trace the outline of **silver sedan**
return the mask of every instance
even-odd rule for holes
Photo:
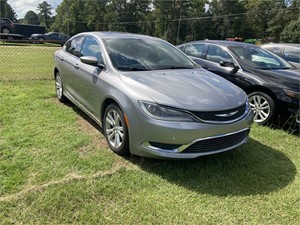
[[[226,151],[237,147],[247,142],[253,115],[248,104],[247,95],[241,89],[222,78],[199,67],[177,48],[163,40],[148,36],[134,34],[110,32],[90,32],[79,34],[73,37],[65,44],[63,48],[55,53],[55,64],[54,73],[57,98],[62,102],[69,100],[81,109],[102,127],[108,144],[112,151],[120,155],[133,154],[147,157],[164,158],[192,158]]]

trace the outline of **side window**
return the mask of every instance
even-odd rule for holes
[[[294,47],[285,47],[284,51],[284,55],[287,60],[290,61],[300,63],[300,49],[298,49]]]
[[[83,56],[80,53],[82,44],[84,37],[78,37],[76,38],[75,38],[70,41],[66,44],[66,48],[65,50],[69,53],[75,56],[79,57]]]
[[[184,51],[186,54],[192,56],[197,57],[201,57],[202,54],[205,46],[205,44],[190,44],[192,45],[187,45]]]
[[[184,47],[185,46],[181,46],[177,48],[180,50],[183,51]]]
[[[81,51],[81,55],[84,56],[93,56],[97,58],[99,63],[105,64],[104,63],[102,55],[102,52],[100,47],[97,41],[92,37],[86,37],[85,42],[84,40],[83,46]]]
[[[210,45],[207,54],[206,59],[213,62],[220,63],[220,61],[234,61],[233,59],[227,51],[220,47],[215,45]]]
[[[281,48],[277,46],[273,47],[266,47],[266,49],[278,55],[280,54],[280,50]]]

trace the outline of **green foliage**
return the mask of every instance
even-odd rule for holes
[[[43,25],[47,28],[49,28],[51,24],[52,20],[51,15],[52,17],[52,13],[51,10],[53,9],[51,5],[45,1],[41,2],[43,3],[38,4],[37,9],[39,11],[38,15],[41,23]]]
[[[298,20],[290,22],[291,23],[287,26],[286,27],[281,34],[281,39],[283,42],[292,43],[299,43],[300,45],[300,17]]]
[[[29,24],[39,25],[40,24],[38,16],[35,12],[30,10],[31,11],[29,11],[26,13],[24,18],[26,23]]]
[[[298,40],[297,35],[291,39],[287,37],[293,35],[290,30],[298,19],[300,12],[300,0],[262,0],[194,0],[63,0],[60,5],[56,8],[56,15],[52,17],[51,12],[52,6],[45,1],[38,5],[39,14],[39,20],[48,30],[55,31],[71,35],[87,31],[119,31],[145,34],[162,38],[174,44],[177,44],[188,41],[206,39],[225,39],[229,37],[240,37],[244,39],[254,38],[259,39],[268,39],[273,41],[286,40]],[[33,21],[30,23],[38,23],[34,15],[31,11],[26,17],[25,21]],[[6,0],[0,0],[4,4],[8,5]]]
[[[14,21],[17,19],[17,16],[15,12],[10,5],[10,4],[7,3],[7,0],[0,0],[0,18],[2,17],[10,19]]]

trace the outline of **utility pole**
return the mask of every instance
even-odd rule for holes
[[[178,46],[179,42],[179,36],[180,32],[181,20],[181,8],[180,11],[180,15],[178,24],[177,37],[176,43]]]

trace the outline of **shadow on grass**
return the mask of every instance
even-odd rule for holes
[[[266,194],[284,188],[294,180],[297,171],[295,166],[291,160],[282,153],[251,138],[247,144],[237,149],[223,153],[214,155],[201,157],[191,160],[159,160],[137,157],[126,157],[125,159],[138,166],[143,170],[149,173],[157,175],[169,182],[199,193],[223,196],[247,196],[251,195]],[[103,135],[102,129],[82,111],[72,103],[65,104],[70,107],[80,116],[89,123]]]
[[[282,153],[258,142],[250,138],[248,143],[241,148],[224,153],[215,155],[202,157],[192,160],[166,161],[161,161],[136,157],[128,160],[139,166],[143,170],[150,173],[155,174],[172,183],[203,194],[209,194],[223,196],[244,196],[262,194],[266,194],[283,188],[292,182],[296,174],[296,168],[292,161]]]

